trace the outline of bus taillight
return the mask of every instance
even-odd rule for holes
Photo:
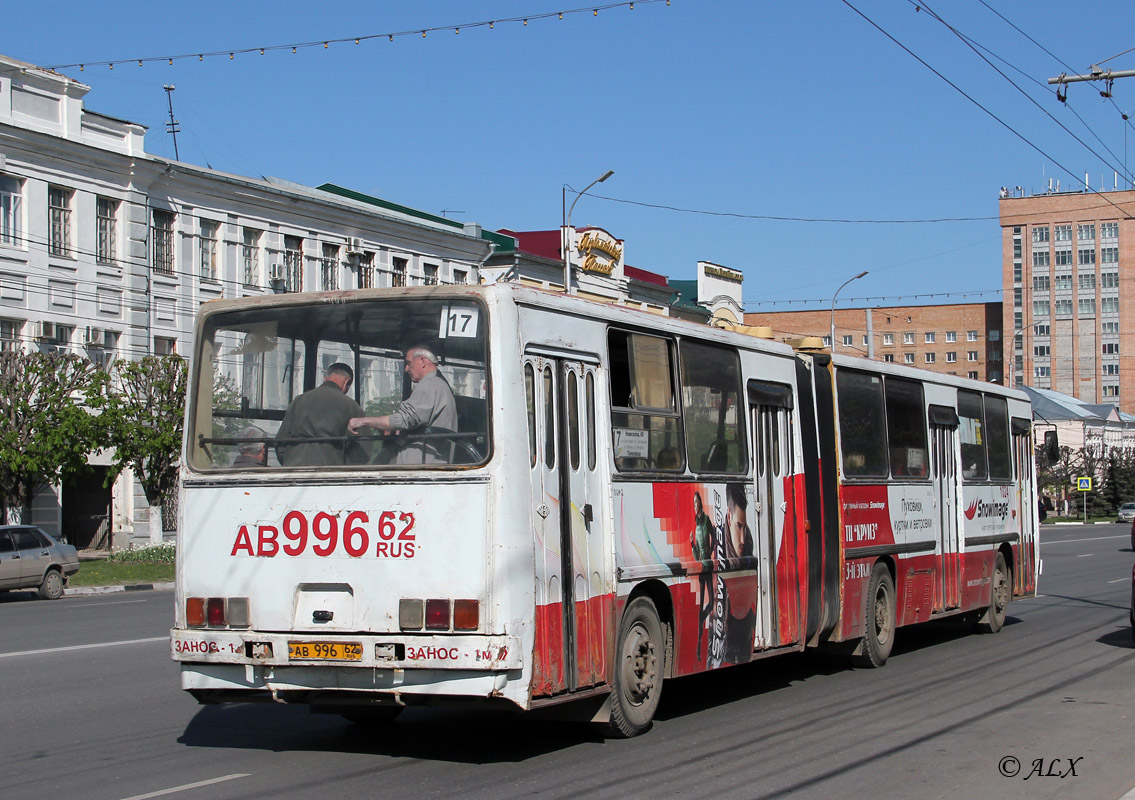
[[[456,631],[475,631],[479,626],[479,602],[474,599],[467,599],[463,600],[459,599],[454,602],[453,626]]]
[[[188,627],[204,627],[206,619],[205,610],[205,598],[191,597],[186,599],[186,623]]]
[[[209,627],[225,627],[226,623],[225,606],[225,602],[224,598],[208,598],[206,602],[206,614]]]
[[[450,626],[450,601],[447,599],[426,599],[426,605],[425,626],[427,630],[449,630]]]

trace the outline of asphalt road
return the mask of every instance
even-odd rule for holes
[[[999,635],[974,635],[965,624],[935,623],[900,631],[891,659],[883,670],[853,670],[839,656],[792,655],[667,684],[654,730],[631,741],[603,741],[588,726],[467,712],[411,709],[387,729],[370,729],[296,708],[271,705],[201,707],[179,690],[177,667],[167,656],[173,594],[163,591],[68,597],[56,602],[35,601],[29,592],[0,596],[0,798],[271,798],[589,797],[775,798],[1120,798],[1135,786],[1135,675],[1128,609],[1132,555],[1127,526],[1045,527],[1040,598],[1011,604],[1008,623]]]

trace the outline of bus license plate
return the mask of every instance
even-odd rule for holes
[[[362,661],[362,647],[361,643],[347,642],[288,642],[288,654],[290,660],[352,661]]]

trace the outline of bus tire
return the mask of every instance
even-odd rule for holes
[[[610,733],[619,738],[629,738],[642,733],[650,728],[659,703],[664,673],[665,643],[663,629],[655,606],[648,597],[640,596],[627,606],[620,625],[609,718]]]
[[[894,582],[886,565],[880,562],[874,565],[865,600],[864,622],[865,630],[860,652],[852,658],[856,666],[868,668],[879,668],[885,664],[893,647],[896,625],[896,607]]]
[[[997,552],[992,579],[990,604],[982,616],[978,626],[979,630],[984,633],[997,633],[1003,626],[1006,616],[1011,590],[1011,577],[1003,553]]]

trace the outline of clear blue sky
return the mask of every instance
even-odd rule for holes
[[[1099,0],[1083,5],[1045,0],[935,0],[930,6],[1023,89],[1023,95],[935,17],[907,0],[851,0],[852,4],[1010,127],[982,111],[840,0],[675,0],[624,7],[516,23],[303,49],[155,63],[61,69],[92,87],[87,108],[148,125],[147,151],[172,158],[163,84],[173,83],[181,159],[237,174],[276,176],[311,185],[330,182],[491,228],[550,229],[560,225],[562,185],[580,189],[609,168],[613,178],[580,200],[572,222],[603,227],[626,241],[627,263],[679,279],[692,277],[699,258],[744,271],[746,306],[769,311],[768,301],[808,300],[822,308],[842,281],[866,268],[871,274],[841,292],[841,300],[887,304],[929,293],[959,293],[940,302],[999,298],[1000,278],[999,187],[1041,191],[1051,177],[1066,188],[1106,184],[1135,161],[1135,130],[1119,114],[1135,112],[1135,77],[1114,82],[1114,105],[1089,84],[1073,84],[1063,107],[1045,79],[1086,69],[1135,45],[1135,5],[1128,0]],[[399,2],[292,2],[96,3],[59,0],[51,4],[11,3],[5,10],[0,52],[41,66],[144,58],[400,32],[581,8],[579,0],[419,0]],[[985,219],[965,222],[888,224],[779,221],[677,212],[637,203],[740,215],[866,220]],[[1135,51],[1106,62],[1115,70],[1135,68]]]

